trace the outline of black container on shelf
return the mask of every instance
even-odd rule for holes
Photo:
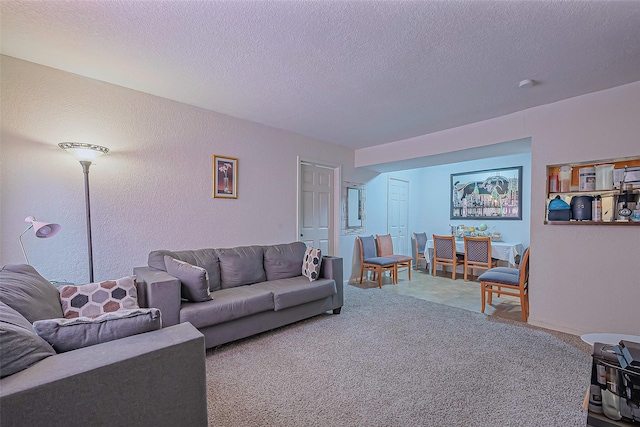
[[[592,218],[592,208],[593,196],[587,195],[581,195],[572,197],[570,205],[571,206],[572,218],[575,220],[585,220],[590,221]]]
[[[548,221],[569,221],[571,218],[571,208],[558,194],[554,199],[549,202],[548,211]]]

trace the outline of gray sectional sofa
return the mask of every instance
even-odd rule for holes
[[[207,426],[207,404],[204,338],[198,330],[188,323],[168,327],[62,352],[35,333],[33,324],[62,316],[58,290],[29,265],[7,265],[0,268],[0,426],[56,427],[109,426]]]
[[[164,327],[189,322],[204,334],[207,348],[233,341],[330,311],[338,315],[343,304],[343,271],[342,258],[324,256],[320,265],[319,276],[314,282],[302,275],[303,261],[307,247],[302,241],[287,244],[178,251],[159,250],[149,253],[148,266],[133,268],[138,284],[138,297],[141,307],[154,307],[161,310]],[[207,276],[211,299],[195,302],[184,300],[185,285],[176,277],[168,273],[165,256],[204,269]]]

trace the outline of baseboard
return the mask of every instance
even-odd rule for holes
[[[528,321],[529,324],[535,326],[560,332],[567,333],[572,335],[579,336],[589,333],[591,333],[594,331],[581,329],[570,326],[556,324],[538,320],[529,316]]]

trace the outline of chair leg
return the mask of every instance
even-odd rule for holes
[[[486,291],[484,282],[481,282],[481,312],[484,313],[485,309],[485,300],[486,296],[485,295]]]
[[[524,319],[525,323],[527,321],[529,314],[529,300],[528,293],[524,293],[523,291],[523,294],[521,298],[521,304],[523,304],[523,319],[525,314],[526,314],[526,319]]]
[[[467,282],[468,280],[468,267],[465,263],[464,268],[464,281]]]
[[[364,270],[362,267],[360,277],[360,284],[362,284],[363,280]]]
[[[523,322],[527,322],[528,313],[527,312],[527,305],[528,305],[525,299],[526,298],[523,292],[521,292],[520,297],[521,308],[522,314],[522,318]]]
[[[411,281],[411,277],[412,261],[409,261],[408,270],[408,277],[409,281]]]
[[[493,285],[489,285],[488,283],[486,290],[487,288],[487,302],[488,304],[492,304],[493,290]]]
[[[456,281],[456,268],[457,266],[454,262],[454,265],[452,267],[452,280]]]

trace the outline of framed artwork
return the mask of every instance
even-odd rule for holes
[[[454,174],[451,174],[451,190],[450,219],[515,220],[522,220],[522,166],[502,168]]]
[[[238,159],[231,157],[217,155],[213,155],[213,197],[218,198],[228,198],[237,199],[238,177]]]

